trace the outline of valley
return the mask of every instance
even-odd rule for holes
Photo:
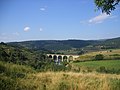
[[[117,42],[116,39],[111,39],[111,41],[107,40],[102,42],[102,41],[83,41],[86,43],[90,43],[85,45],[83,42],[81,45],[81,41],[58,41],[35,41],[17,42],[13,42],[7,43],[1,42],[0,45],[0,84],[1,90],[19,90],[17,89],[24,90],[102,90],[119,90],[120,88],[120,52],[119,43],[120,39],[117,38]],[[68,55],[69,53],[72,56],[77,55],[78,57],[74,59],[70,59],[69,56],[66,59],[64,56]],[[113,41],[116,46],[115,46],[111,48],[110,44],[107,43],[107,41],[111,42],[113,45]],[[63,42],[68,44],[63,44],[63,47],[60,43]],[[56,47],[52,48],[53,43],[54,45]],[[58,62],[54,61],[58,58]],[[56,42],[58,43],[60,44],[58,44],[52,42]],[[47,49],[46,46],[50,46]],[[50,55],[53,55],[51,59]],[[55,55],[59,55],[56,58]],[[23,85],[23,82],[27,82],[25,83]],[[105,47],[109,47],[110,48],[105,48]],[[99,46],[97,43],[99,42]],[[64,58],[62,61],[63,56]],[[94,50],[93,48],[94,45]]]

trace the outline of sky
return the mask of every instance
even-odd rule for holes
[[[114,11],[109,15],[103,13],[99,10],[96,11],[96,7],[94,1],[95,0],[0,0],[0,42],[9,42],[18,41],[39,40],[66,40],[70,39],[89,40],[93,40],[104,39],[120,37],[120,5],[118,5]]]

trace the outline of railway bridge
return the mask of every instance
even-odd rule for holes
[[[47,54],[48,58],[50,58],[57,61],[63,61],[61,62],[65,61],[69,62],[70,61],[77,60],[75,59],[79,57],[79,55],[68,55],[56,54]]]

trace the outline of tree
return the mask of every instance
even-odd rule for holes
[[[82,49],[79,53],[78,51],[78,55],[80,55],[84,54],[84,51]]]
[[[113,12],[113,10],[117,8],[116,7],[120,2],[120,0],[95,0],[95,3],[98,9],[101,9],[103,13],[106,12],[104,13],[110,14],[112,10]]]

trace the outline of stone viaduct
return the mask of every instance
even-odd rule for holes
[[[61,62],[65,61],[69,62],[70,61],[77,60],[75,59],[79,57],[79,55],[68,55],[56,54],[47,54],[48,57],[54,60],[59,61],[63,61]]]

